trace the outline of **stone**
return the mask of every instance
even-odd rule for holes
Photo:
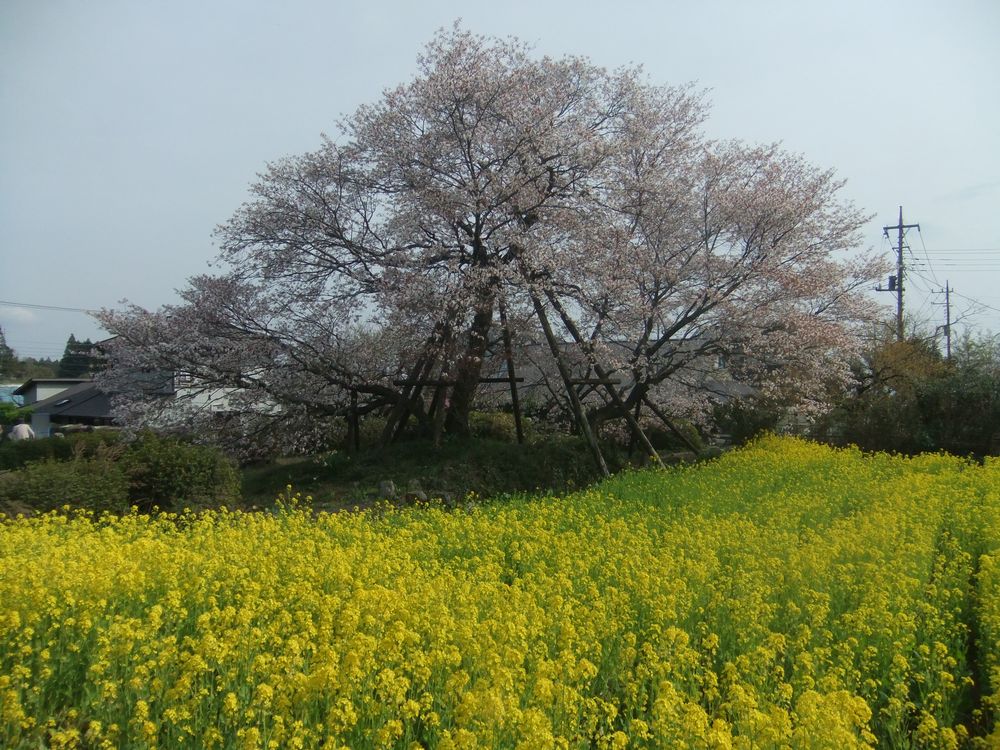
[[[407,490],[404,496],[404,500],[409,503],[422,502],[427,502],[428,497],[419,480],[414,479],[409,482]]]

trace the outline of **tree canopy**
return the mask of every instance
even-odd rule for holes
[[[894,336],[873,340],[855,363],[856,386],[817,426],[819,436],[832,441],[855,444],[867,450],[891,451],[914,454],[926,451],[943,450],[960,455],[996,455],[1000,448],[1000,346],[996,337],[964,335],[956,338],[951,358],[944,358],[933,342],[934,336],[922,336],[917,331],[904,341],[896,341]]]
[[[102,358],[95,344],[88,339],[80,341],[71,333],[68,339],[56,373],[58,378],[78,378],[90,376],[101,369]]]
[[[15,351],[7,344],[4,330],[0,326],[0,379],[6,382],[22,382],[32,378],[48,378],[55,377],[58,365],[57,361],[45,358],[19,357]]]
[[[15,352],[7,345],[5,335],[1,326],[0,329],[0,375],[8,375],[11,371],[16,360]]]
[[[157,371],[189,373],[203,389],[227,388],[226,410],[241,429],[302,446],[349,410],[413,416],[430,429],[463,433],[483,378],[498,373],[508,333],[518,362],[529,349],[557,384],[552,399],[593,423],[650,404],[669,414],[698,417],[736,382],[759,396],[816,403],[829,388],[849,381],[848,355],[857,347],[853,326],[873,313],[861,290],[882,272],[874,260],[856,252],[865,216],[839,196],[841,181],[777,146],[710,141],[701,130],[708,111],[705,95],[691,86],[654,86],[637,67],[606,71],[579,57],[537,58],[520,42],[479,37],[457,27],[438,34],[420,57],[417,77],[353,112],[316,151],[272,163],[253,186],[250,199],[217,231],[220,272],[191,279],[180,303],[157,310],[104,311],[99,319],[115,336],[106,384],[118,392],[119,415],[129,421],[195,423],[204,416],[203,401],[191,399],[189,408],[141,393],[129,373]],[[584,373],[613,384],[583,394],[573,383]],[[429,404],[420,391],[422,382],[434,384]]]

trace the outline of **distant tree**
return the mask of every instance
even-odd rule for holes
[[[930,338],[917,335],[900,343],[889,337],[876,342],[855,362],[856,388],[818,426],[818,436],[858,445],[869,450],[886,450],[908,453],[943,450],[958,454],[986,455],[1000,448],[1000,350],[995,338],[968,334],[955,342],[952,359],[946,360]]]
[[[995,337],[966,335],[958,339],[953,348],[953,355],[942,377],[934,378],[926,382],[918,398],[926,431],[933,436],[935,447],[960,455],[970,454],[983,455],[1000,453],[1000,345]]]
[[[655,402],[661,410],[690,419],[709,413],[717,396],[708,376],[725,360],[726,376],[765,393],[815,403],[832,378],[848,381],[847,356],[857,349],[852,327],[874,311],[860,290],[882,272],[873,260],[844,254],[857,248],[865,216],[838,198],[841,182],[778,147],[710,142],[699,130],[708,110],[702,95],[692,89],[651,86],[636,68],[607,72],[578,57],[533,59],[521,43],[480,38],[457,29],[437,35],[419,60],[419,75],[346,119],[340,141],[326,140],[320,150],[271,165],[253,189],[253,198],[219,229],[221,275],[192,278],[181,304],[152,313],[138,308],[99,315],[112,335],[109,388],[119,393],[119,417],[128,422],[175,419],[187,426],[200,417],[152,393],[128,392],[136,371],[186,372],[205,388],[233,388],[230,412],[256,413],[292,447],[350,410],[354,393],[361,411],[387,413],[390,424],[408,412],[429,430],[466,434],[481,378],[495,367],[505,318],[517,344],[543,345],[563,381],[562,402],[597,423]],[[581,393],[566,384],[571,361],[617,386]],[[426,401],[413,382],[435,382]]]
[[[96,347],[90,340],[78,341],[72,332],[67,341],[62,358],[60,359],[57,371],[57,377],[64,378],[79,378],[91,376],[101,369],[102,360]]]
[[[931,381],[944,375],[946,364],[933,344],[916,337],[900,342],[889,336],[885,340],[877,341],[854,362],[855,387],[842,402],[827,424],[821,425],[821,431],[869,450],[886,450],[911,453],[934,449],[934,437],[926,431],[921,412],[919,395]]]
[[[58,360],[47,358],[18,357],[12,367],[11,380],[23,382],[32,378],[52,378],[57,377],[58,365]]]
[[[13,367],[16,360],[15,351],[8,346],[3,329],[0,326],[0,377],[10,377],[13,373]]]
[[[4,332],[0,327],[0,378],[8,382],[22,382],[34,377],[55,377],[57,362],[47,359],[38,359],[30,357],[18,357],[15,351],[7,344]]]

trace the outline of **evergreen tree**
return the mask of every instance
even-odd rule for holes
[[[57,371],[57,377],[64,378],[74,378],[87,377],[94,374],[99,368],[99,357],[95,346],[90,340],[78,341],[72,333],[70,335]]]
[[[0,326],[0,376],[10,377],[12,373],[13,367],[16,361],[16,357],[14,351],[7,345],[3,329]]]

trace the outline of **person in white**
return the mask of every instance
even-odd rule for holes
[[[31,427],[26,424],[24,418],[20,418],[15,426],[11,428],[9,435],[10,440],[16,441],[35,438],[35,434],[31,428]]]

